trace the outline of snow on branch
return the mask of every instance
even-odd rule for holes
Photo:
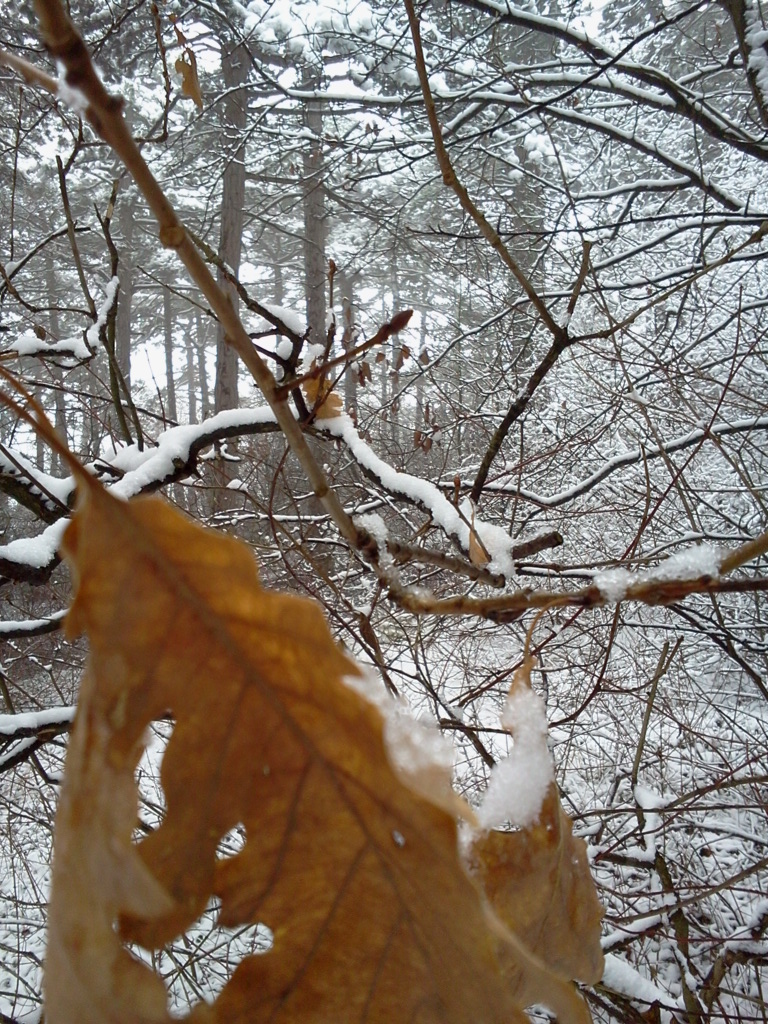
[[[0,773],[9,770],[26,760],[47,742],[70,729],[76,710],[76,706],[64,706],[32,712],[5,714],[0,715],[0,737],[3,741],[3,750],[0,756]]]
[[[39,469],[19,451],[7,445],[0,444],[0,491],[4,492],[32,511],[45,522],[52,523],[65,514],[74,486],[74,481],[69,477],[62,479],[43,472]]]
[[[68,609],[63,609],[45,618],[25,620],[5,621],[0,622],[0,639],[18,639],[35,637],[58,631],[61,627],[64,619],[68,613]]]
[[[83,336],[77,335],[54,342],[48,342],[45,337],[41,338],[33,331],[26,331],[5,349],[6,354],[14,353],[20,356],[33,356],[43,358],[55,357],[82,363],[89,361],[95,353],[100,334],[106,324],[109,314],[113,307],[117,297],[119,285],[119,277],[113,276],[105,287],[105,298],[98,310],[96,320],[88,327]]]
[[[0,737],[6,739],[39,736],[41,732],[62,731],[68,729],[73,719],[76,709],[75,705],[50,708],[39,711],[0,715]]]
[[[127,498],[153,491],[194,471],[199,453],[214,443],[230,437],[278,429],[274,415],[267,407],[255,409],[242,409],[225,411],[197,425],[172,427],[161,434],[155,447],[140,449],[136,444],[117,449],[110,459],[97,459],[90,469],[99,475],[115,480],[110,489],[120,497]],[[0,547],[0,577],[37,583],[46,581],[59,561],[57,549],[67,522],[67,501],[74,487],[73,477],[57,478],[42,473],[15,451],[10,458],[7,449],[0,449],[0,488],[10,493],[9,481],[17,479],[7,473],[3,480],[5,464],[28,477],[28,488],[31,494],[37,489],[61,501],[57,509],[52,505],[40,518],[53,523],[37,537],[18,539]]]
[[[682,436],[671,440],[662,447],[656,445],[631,450],[611,458],[598,469],[580,482],[563,491],[547,496],[501,484],[487,484],[484,489],[490,492],[514,496],[544,508],[553,508],[564,504],[589,491],[619,469],[634,465],[646,459],[652,459],[678,451],[694,445],[711,436],[719,437],[756,430],[768,430],[768,415],[754,418],[731,421],[719,421],[706,428],[697,428]]]
[[[38,583],[46,581],[59,561],[58,549],[69,519],[63,518],[49,526],[39,536],[28,538],[20,538],[0,546],[0,578]]]
[[[50,342],[37,336],[33,331],[25,331],[5,349],[5,353],[14,353],[20,356],[30,356],[44,358],[54,357],[77,363],[84,363],[93,358],[94,352],[88,346],[83,338],[76,335],[56,342]]]
[[[155,447],[140,450],[134,445],[118,449],[112,458],[98,460],[96,466],[99,471],[118,474],[120,478],[111,488],[111,492],[125,499],[157,489],[194,471],[198,456],[202,450],[215,443],[229,438],[279,429],[273,411],[267,407],[225,410],[199,424],[171,427],[161,434]]]
[[[341,415],[318,422],[319,427],[331,436],[342,440],[359,466],[391,495],[401,497],[417,505],[430,514],[434,523],[459,544],[462,550],[469,554],[471,529],[470,524],[471,510],[468,503],[465,512],[453,505],[436,485],[419,477],[399,471],[381,459],[360,436],[349,416]],[[490,572],[507,577],[514,576],[513,541],[503,528],[475,519],[474,530],[490,557],[487,568]]]

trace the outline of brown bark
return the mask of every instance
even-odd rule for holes
[[[325,195],[323,181],[323,148],[322,144],[323,114],[321,106],[309,102],[306,107],[305,122],[313,137],[303,157],[303,205],[305,238],[304,253],[305,281],[310,343],[325,345],[327,308],[326,293],[327,271],[325,252]],[[316,78],[304,82],[304,88],[313,88],[319,84]]]
[[[238,273],[241,256],[245,183],[245,153],[244,134],[247,112],[247,91],[245,86],[248,70],[248,57],[244,45],[238,43],[222,55],[225,96],[223,103],[222,130],[226,137],[229,157],[223,178],[219,256],[234,273]],[[214,404],[216,412],[238,407],[238,389],[237,384],[238,362],[234,349],[226,343],[224,328],[220,323],[217,332],[217,356]],[[227,295],[235,311],[238,303],[236,291],[219,269],[218,284]]]
[[[167,288],[163,290],[164,334],[165,365],[166,371],[166,403],[165,414],[167,419],[174,423],[178,422],[174,372],[173,365],[173,320],[171,294]]]

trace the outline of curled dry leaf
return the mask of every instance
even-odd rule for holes
[[[492,912],[458,855],[456,818],[444,806],[444,794],[416,793],[389,764],[381,712],[345,680],[359,671],[333,642],[318,605],[304,599],[263,591],[250,551],[240,542],[195,525],[157,498],[120,503],[91,480],[62,545],[78,586],[67,629],[89,635],[90,655],[68,757],[57,822],[45,987],[47,1024],[170,1022],[163,983],[150,968],[131,956],[124,939],[155,949],[187,929],[216,895],[224,926],[263,922],[274,932],[271,951],[241,961],[215,1003],[195,1006],[187,1019],[196,1022],[273,1022],[277,1024],[400,1024],[515,1024],[526,1019],[505,978],[502,956],[527,978],[526,991],[553,1007],[563,1021],[586,1021],[589,1016],[576,992],[529,953]],[[174,724],[160,771],[168,809],[158,829],[137,841],[137,797],[134,775],[149,723],[170,715]],[[241,851],[226,860],[216,855],[221,837],[238,824],[247,836]]]
[[[593,984],[600,980],[605,967],[600,941],[600,926],[603,914],[589,869],[585,842],[572,834],[572,823],[562,808],[555,783],[551,782],[542,791],[542,804],[535,819],[524,828],[512,832],[494,830],[476,834],[468,850],[467,861],[471,873],[477,878],[497,915],[528,949],[563,977]],[[510,701],[503,721],[516,735],[516,742],[525,743],[525,737],[518,737],[519,721],[508,721],[514,695],[531,688],[530,674],[534,664],[533,658],[527,656],[515,674],[510,690]],[[512,986],[525,1002],[528,979],[502,951],[501,957],[506,963]]]
[[[584,840],[573,837],[571,822],[561,807],[556,787],[553,783],[547,793],[537,823],[516,832],[491,831],[476,837],[469,854],[470,869],[483,887],[495,912],[528,948],[562,976],[594,985],[602,976],[604,964],[599,938],[603,910],[597,898],[589,869]],[[516,970],[513,961],[509,966],[513,977]]]
[[[475,528],[475,511],[473,507],[471,518],[471,522],[469,530],[469,556],[472,564],[481,567],[488,565],[490,561],[490,555],[481,540]]]
[[[201,111],[203,107],[203,99],[198,75],[196,57],[188,46],[185,50],[185,56],[177,58],[175,62],[175,71],[182,76],[181,94],[193,100]]]
[[[309,407],[313,410],[317,419],[325,419],[337,417],[343,412],[343,402],[340,396],[331,390],[331,387],[327,381],[316,378],[310,378],[303,383],[302,388]]]

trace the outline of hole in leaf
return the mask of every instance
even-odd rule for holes
[[[184,1016],[199,1002],[213,1003],[230,980],[237,966],[248,957],[263,955],[272,949],[274,942],[273,931],[263,924],[223,927],[218,924],[220,901],[214,897],[196,923],[176,940],[151,956],[142,950],[142,956],[164,980],[169,992],[169,1004],[173,1016]]]
[[[216,854],[217,858],[223,860],[232,858],[242,850],[245,844],[246,838],[246,830],[241,822],[227,832],[221,839],[217,847]]]
[[[161,783],[160,767],[175,725],[174,721],[169,718],[152,722],[145,732],[145,747],[136,769],[135,775],[139,798],[139,813],[140,819],[134,837],[137,842],[161,825],[167,810],[165,795]]]

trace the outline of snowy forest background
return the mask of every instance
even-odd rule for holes
[[[83,1],[70,6],[110,91],[121,95],[142,152],[204,255],[235,299],[254,344],[286,383],[321,362],[349,417],[325,417],[294,387],[294,410],[342,504],[389,552],[388,574],[376,573],[345,542],[313,494],[253,382],[226,345],[204,298],[158,238],[156,225],[123,167],[63,99],[1,70],[0,357],[33,390],[74,452],[123,495],[159,490],[193,517],[249,541],[268,585],[312,595],[323,604],[336,638],[419,713],[436,719],[457,746],[457,785],[472,801],[507,744],[498,716],[534,616],[492,604],[507,592],[574,594],[596,582],[606,607],[564,602],[538,618],[531,641],[564,806],[587,841],[604,914],[604,981],[586,992],[595,1019],[607,1021],[764,1021],[768,955],[768,645],[764,578],[756,561],[726,585],[659,605],[621,600],[629,580],[704,578],[718,557],[766,531],[768,122],[768,25],[757,0],[507,4],[498,0],[436,0],[417,9],[430,88],[422,90],[407,7],[362,0],[156,3]],[[71,583],[55,554],[74,489],[58,460],[5,410],[0,413],[0,635],[0,1020],[39,1020],[51,833],[59,777],[85,650],[59,633]],[[155,959],[181,1007],[218,990],[228,969],[259,936],[226,933],[209,921]],[[2,48],[52,73],[28,3],[1,3]],[[416,616],[395,598],[403,587],[454,605]],[[149,780],[141,819],[148,830],[160,811]],[[405,308],[415,311],[403,331],[376,333]]]

